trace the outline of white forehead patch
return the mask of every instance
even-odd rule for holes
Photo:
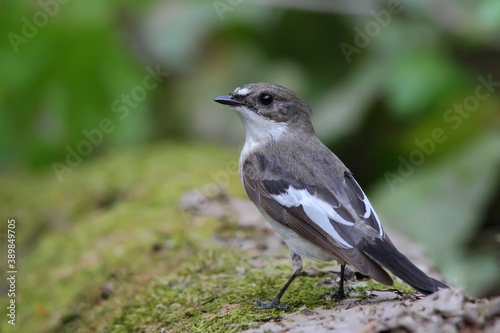
[[[248,95],[250,92],[251,91],[247,88],[240,88],[242,87],[235,89],[234,93],[237,95],[244,96]]]

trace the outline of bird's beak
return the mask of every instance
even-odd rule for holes
[[[225,105],[236,106],[243,105],[245,104],[241,102],[234,99],[234,97],[230,95],[226,95],[224,96],[220,96],[215,98],[214,101]]]

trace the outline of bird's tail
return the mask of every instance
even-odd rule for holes
[[[409,259],[397,250],[390,240],[377,239],[374,241],[366,241],[359,245],[360,250],[380,265],[387,269],[392,273],[398,277],[418,291],[426,295],[433,293],[442,288],[450,288],[445,284],[427,275],[413,264]]]

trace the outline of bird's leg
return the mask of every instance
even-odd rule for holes
[[[292,252],[292,261],[293,273],[289,279],[283,287],[275,297],[270,303],[266,303],[259,300],[255,302],[259,305],[253,308],[264,309],[275,308],[287,311],[291,311],[291,307],[288,305],[284,305],[280,303],[281,298],[289,286],[293,281],[300,273],[303,267],[303,264],[301,258],[298,254]]]
[[[336,299],[343,299],[347,297],[348,295],[353,289],[351,288],[348,289],[347,293],[344,293],[344,275],[346,263],[342,263],[344,264],[341,264],[340,279],[338,290],[334,293],[329,291],[325,293],[327,294],[334,297]]]

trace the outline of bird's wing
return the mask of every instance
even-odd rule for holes
[[[345,170],[343,181],[345,191],[350,200],[352,208],[358,216],[358,221],[366,226],[371,228],[375,231],[382,237],[384,236],[384,231],[378,217],[369,200],[351,173]]]
[[[245,163],[243,167],[242,179],[245,190],[250,199],[267,214],[272,218],[293,230],[301,236],[326,252],[345,261],[361,272],[368,275],[385,284],[392,284],[392,280],[385,271],[356,247],[362,238],[368,235],[377,238],[383,235],[383,230],[368,200],[348,171],[345,172],[344,178],[341,182],[343,188],[334,190],[328,188],[317,182],[313,184],[308,184],[298,179],[280,179],[274,172],[265,172],[266,178],[257,177],[257,166],[252,163]]]

